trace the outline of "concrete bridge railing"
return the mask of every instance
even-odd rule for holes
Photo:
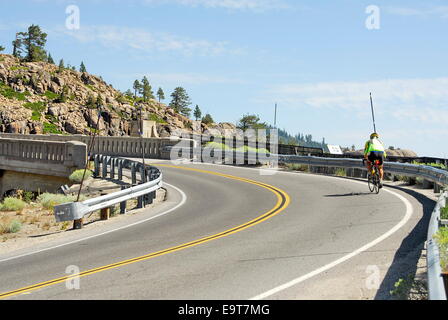
[[[96,136],[92,150],[92,154],[100,154],[110,156],[117,156],[136,157],[138,158],[142,156],[142,142],[144,149],[145,157],[163,159],[169,158],[169,153],[164,152],[164,147],[176,145],[179,141],[168,138],[148,138]],[[13,134],[1,133],[0,137],[4,138],[15,139],[37,140],[40,141],[45,140],[61,142],[76,141],[89,145],[91,137],[83,135],[72,135],[68,136],[60,135],[31,135]]]
[[[0,137],[0,169],[21,172],[53,176],[68,177],[74,170],[84,168],[86,163],[87,155],[87,146],[83,143],[76,141],[61,142],[45,141],[34,141],[23,139],[7,139]]]

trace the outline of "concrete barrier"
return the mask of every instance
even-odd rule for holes
[[[111,156],[134,157],[138,158],[142,156],[142,142],[143,145],[145,157],[159,159],[169,159],[169,154],[168,154],[162,150],[168,146],[173,146],[180,142],[177,140],[173,140],[169,138],[150,138],[128,137],[119,137],[97,136],[92,150],[92,154],[99,154]],[[90,141],[90,136],[80,135],[72,135],[68,136],[62,135],[31,135],[15,134],[1,133],[0,138],[28,140],[34,140],[43,141],[41,140],[60,142],[77,141],[88,145]]]
[[[68,177],[74,170],[84,168],[87,160],[86,145],[77,141],[58,142],[48,141],[33,141],[22,139],[7,139],[0,137],[0,169],[27,173],[47,175],[53,176]]]

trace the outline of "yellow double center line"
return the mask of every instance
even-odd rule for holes
[[[259,186],[272,192],[277,196],[277,203],[271,210],[245,223],[219,233],[166,249],[130,259],[84,271],[76,275],[71,275],[58,278],[3,293],[0,294],[0,299],[20,294],[25,293],[64,282],[75,277],[82,277],[134,263],[146,260],[192,247],[236,233],[260,223],[276,215],[289,206],[290,199],[287,193],[280,189],[267,184],[243,178],[211,171],[170,165],[156,164],[160,166],[181,169],[210,174]]]

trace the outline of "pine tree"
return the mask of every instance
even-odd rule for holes
[[[202,119],[202,122],[207,125],[210,124],[214,123],[214,121],[211,115],[210,114],[206,114]]]
[[[150,85],[148,80],[146,76],[144,76],[141,83],[141,88],[140,88],[142,96],[144,101],[148,101],[149,99],[153,99],[154,97],[151,85]]]
[[[55,63],[50,53],[48,53],[47,62],[52,64],[56,64]]]
[[[58,65],[60,71],[64,69],[65,68],[64,64],[64,60],[62,58],[59,63],[59,67]]]
[[[196,121],[201,118],[202,114],[202,113],[198,105],[196,105],[194,111],[193,115],[194,115]]]
[[[20,38],[18,33],[16,33],[16,37],[14,41],[12,41],[13,49],[12,55],[17,58],[21,59],[22,57],[22,50],[23,50]]]
[[[88,71],[86,69],[86,68],[83,62],[82,60],[79,71],[83,73]]]
[[[25,60],[29,62],[41,61],[45,61],[47,56],[44,47],[45,47],[47,34],[41,31],[40,27],[36,25],[31,25],[26,32],[19,32],[16,39],[13,43],[16,47],[16,53],[24,51],[26,52]]]
[[[5,49],[5,47],[1,46],[0,47],[0,52],[4,51]]]
[[[136,99],[137,95],[138,94],[139,94],[141,90],[142,86],[138,80],[135,80],[133,86],[133,88],[135,93],[134,95]]]
[[[184,88],[180,87],[176,87],[171,95],[172,99],[172,100],[169,106],[171,107],[177,112],[187,117],[189,117],[191,110],[191,109],[187,107],[191,104],[191,103],[190,99]]]
[[[259,123],[260,119],[259,116],[255,115],[247,114],[241,118],[237,124],[237,128],[242,130],[244,131],[248,129],[260,129],[265,128],[268,126],[264,123]]]
[[[157,92],[158,99],[159,103],[160,101],[165,99],[165,97],[163,89],[160,86]]]

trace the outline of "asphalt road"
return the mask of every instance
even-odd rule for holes
[[[420,199],[400,190],[385,188],[379,195],[369,194],[366,183],[347,179],[306,174],[280,173],[262,176],[258,170],[222,166],[191,164],[178,167],[162,166],[164,181],[182,190],[187,200],[176,209],[153,219],[95,237],[82,240],[87,234],[74,235],[69,240],[77,242],[34,253],[30,249],[20,252],[21,257],[6,260],[0,255],[0,297],[7,299],[292,299],[386,299],[393,282],[413,268],[415,251],[426,237],[424,212],[433,204],[427,199]],[[178,190],[168,187],[168,202],[154,211],[162,212],[174,207],[182,201],[182,195]],[[68,266],[75,266],[80,269],[79,289],[69,289],[77,280],[66,280]]]

